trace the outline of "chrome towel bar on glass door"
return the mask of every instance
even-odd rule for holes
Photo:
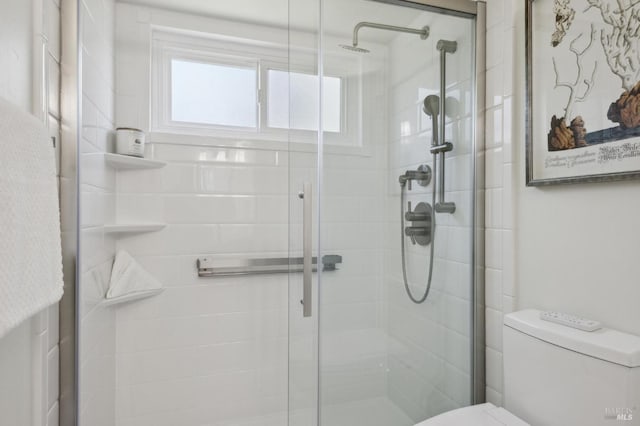
[[[265,258],[243,259],[221,259],[201,258],[197,259],[198,277],[227,276],[258,274],[303,272],[303,257],[297,257],[295,258]],[[336,265],[342,263],[342,256],[338,255],[326,255],[322,257],[322,271],[333,271],[337,269]],[[312,257],[313,270],[317,271],[317,257]]]

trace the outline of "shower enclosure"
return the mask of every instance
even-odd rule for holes
[[[68,392],[61,422],[83,426],[281,426],[288,425],[409,426],[447,410],[484,401],[483,282],[483,131],[479,113],[483,107],[484,3],[464,0],[291,0],[220,2],[177,0],[94,0],[78,2],[78,232],[74,350],[62,353],[63,365],[75,365],[76,387]],[[131,268],[146,271],[164,290],[108,298],[113,260],[125,251],[135,260]],[[114,154],[115,128],[139,128],[147,134],[144,160]]]

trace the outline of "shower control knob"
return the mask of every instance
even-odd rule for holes
[[[405,235],[410,236],[428,236],[429,234],[429,228],[420,226],[408,226],[410,227],[405,227]]]
[[[430,221],[430,217],[428,213],[424,212],[413,212],[409,211],[405,213],[405,220],[413,222],[414,221]]]
[[[403,231],[404,235],[410,238],[412,244],[418,244],[422,246],[428,245],[431,241],[431,236],[433,213],[432,208],[428,203],[420,202],[416,205],[413,211],[409,201],[407,211],[403,213],[402,219],[410,223],[411,226],[402,226],[404,227]]]

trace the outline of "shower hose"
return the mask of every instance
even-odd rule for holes
[[[426,287],[423,295],[419,298],[414,297],[409,286],[406,269],[405,241],[404,234],[404,229],[405,225],[404,216],[405,188],[404,183],[401,187],[400,207],[401,225],[401,233],[400,231],[401,245],[402,270],[404,285],[406,292],[411,301],[417,304],[423,303],[427,298],[431,289],[433,267],[435,247],[435,239],[436,219],[435,210],[432,211],[431,218],[430,234],[431,242],[428,277]],[[436,200],[435,180],[434,182],[432,196],[432,206],[435,206]],[[436,159],[433,155],[432,176],[437,176],[436,171]]]

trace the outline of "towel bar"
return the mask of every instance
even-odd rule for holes
[[[221,259],[201,258],[197,259],[198,277],[227,276],[297,272],[302,272],[303,268],[303,257],[296,257],[294,258],[265,258],[243,259]],[[342,263],[342,256],[338,255],[326,255],[322,257],[322,271],[332,271],[336,270],[336,264]],[[312,257],[313,271],[317,271],[317,257]]]

